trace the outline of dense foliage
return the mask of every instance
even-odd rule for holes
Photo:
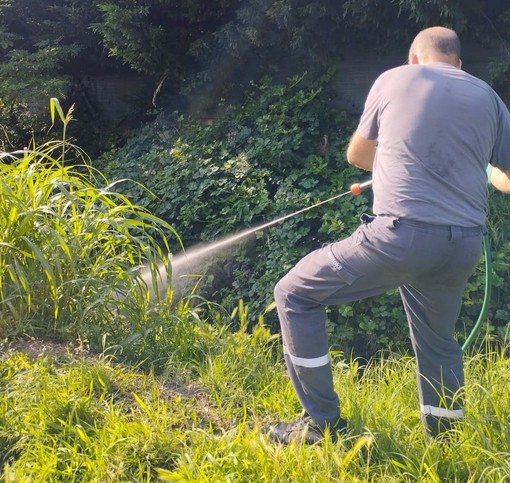
[[[46,135],[45,115],[47,98],[58,97],[67,105],[76,104],[76,115],[83,125],[73,133],[79,137],[90,130],[98,136],[108,125],[96,126],[101,120],[91,101],[91,93],[84,90],[83,77],[98,74],[140,72],[153,78],[153,91],[162,82],[174,89],[185,73],[191,69],[194,59],[189,53],[192,43],[206,32],[213,31],[236,2],[232,0],[199,1],[139,0],[135,2],[120,0],[107,1],[99,0],[3,0],[0,5],[0,79],[3,88],[0,97],[0,126],[4,127],[0,140],[0,148],[10,150],[21,145],[27,145],[34,133],[39,141]]]
[[[283,86],[268,82],[255,85],[243,104],[226,108],[223,115],[210,127],[163,114],[150,126],[120,149],[111,152],[102,159],[109,178],[133,177],[148,187],[151,194],[133,184],[128,192],[137,202],[172,224],[188,248],[201,241],[211,241],[296,211],[348,190],[351,183],[367,176],[346,164],[343,153],[346,143],[355,126],[352,119],[334,109],[333,95],[318,82],[296,77]],[[225,254],[211,253],[209,263],[196,268],[197,273],[208,274],[202,281],[201,293],[229,307],[234,306],[240,297],[250,306],[254,320],[271,304],[273,285],[297,260],[312,249],[346,236],[357,226],[359,214],[369,209],[370,193],[356,197],[349,197],[326,204],[278,224],[251,238],[229,247]],[[407,333],[405,316],[398,295],[392,294],[329,309],[329,325],[331,341],[344,350],[354,349],[357,354],[368,354],[382,347],[400,348],[406,345]],[[492,321],[504,331],[510,316],[508,290],[503,282],[510,274],[509,265],[504,261],[510,250],[508,219],[510,204],[506,197],[494,195],[493,202],[492,234],[496,251]],[[478,315],[482,301],[485,274],[482,264],[466,292],[466,306],[462,318],[461,332],[469,333]],[[266,320],[277,328],[275,313],[266,314]]]
[[[48,97],[61,96],[65,104],[76,103],[77,122],[69,125],[72,136],[84,136],[91,125],[97,149],[108,130],[90,111],[79,88],[81,77],[106,72],[140,72],[152,80],[153,97],[160,110],[152,113],[155,119],[122,146],[105,154],[96,166],[106,168],[109,179],[131,178],[137,182],[120,188],[139,205],[172,224],[189,247],[283,216],[346,190],[361,174],[344,163],[342,154],[355,122],[334,108],[334,98],[329,89],[333,67],[352,46],[381,53],[407,42],[421,27],[438,23],[456,28],[464,39],[473,39],[484,45],[499,46],[502,55],[494,61],[488,79],[504,95],[510,72],[510,12],[507,0],[436,0],[428,2],[413,0],[370,1],[366,0],[246,0],[183,1],[157,0],[53,0],[1,0],[0,5],[0,126],[0,149],[7,151],[29,145],[33,133],[39,141],[47,136],[46,107]],[[240,297],[249,304],[254,318],[271,305],[273,283],[309,250],[348,234],[356,225],[358,214],[369,207],[370,193],[321,206],[277,225],[229,249],[228,257],[213,257],[198,272],[209,274],[200,281],[203,294],[232,308]],[[370,353],[382,346],[399,345],[406,339],[405,318],[396,294],[332,309],[329,315],[332,342],[344,349],[355,347],[358,353]],[[495,196],[493,238],[496,250],[492,321],[501,333],[508,322],[510,309],[504,281],[508,276],[508,227],[504,218],[508,212],[508,201]],[[195,91],[220,114],[213,125],[199,124],[176,111],[172,96],[182,91]],[[483,298],[483,265],[468,287],[462,322],[468,332]],[[267,319],[276,327],[276,315],[271,311]]]
[[[50,97],[59,97],[69,105],[75,102],[77,115],[83,125],[73,133],[84,138],[91,131],[96,134],[96,143],[101,144],[100,135],[108,125],[97,126],[100,120],[91,102],[91,93],[84,89],[83,77],[112,72],[138,72],[150,77],[148,99],[153,98],[155,104],[168,93],[173,100],[176,93],[184,91],[208,92],[214,100],[231,94],[252,80],[258,80],[272,70],[293,75],[334,65],[347,52],[354,47],[384,53],[405,43],[423,26],[439,24],[455,27],[465,40],[472,39],[481,44],[499,47],[502,54],[495,62],[492,72],[493,81],[502,86],[508,81],[510,51],[508,45],[510,26],[510,10],[506,0],[437,0],[425,2],[418,0],[373,1],[369,0],[185,0],[177,2],[170,0],[28,0],[1,0],[0,5],[0,123],[4,130],[0,138],[0,146],[17,147],[28,143],[33,132],[40,141],[45,133],[43,117],[45,100]]]

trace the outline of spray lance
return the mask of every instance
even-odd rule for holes
[[[191,273],[192,266],[204,260],[210,253],[227,247],[247,236],[317,207],[348,195],[359,195],[372,186],[372,179],[364,182],[352,184],[349,190],[343,193],[337,195],[276,219],[246,230],[234,235],[203,246],[194,247],[191,251],[184,252],[178,255],[172,262],[172,280],[176,279],[184,273]],[[484,235],[483,241],[485,258],[485,269],[486,273],[485,288],[485,294],[480,314],[474,327],[462,347],[463,350],[470,346],[476,337],[487,315],[491,290],[491,266],[490,243],[487,235]],[[148,269],[142,273],[142,277],[148,285],[152,285],[151,280],[152,275]],[[164,272],[162,267],[159,269]],[[164,288],[164,282],[161,287]]]
[[[491,277],[492,273],[491,264],[490,242],[488,234],[483,234],[483,246],[485,262],[485,292],[480,314],[473,328],[463,344],[462,349],[464,351],[473,343],[487,317],[491,292]],[[372,179],[361,183],[355,183],[351,185],[349,191],[340,194],[290,214],[284,216],[278,219],[268,223],[257,229],[261,229],[284,220],[292,217],[321,205],[342,197],[349,195],[359,195],[372,186]],[[490,164],[487,172],[490,176]]]
[[[212,243],[203,244],[193,247],[190,251],[185,251],[177,255],[172,261],[172,278],[176,278],[180,276],[184,273],[189,274],[191,269],[206,258],[209,254],[228,247],[240,240],[254,233],[279,223],[302,213],[339,198],[349,195],[358,195],[372,185],[372,180],[361,183],[356,183],[351,186],[349,191],[334,196],[330,198],[273,220],[251,228]],[[151,285],[152,272],[147,268],[142,271],[142,278],[146,284]],[[164,285],[165,281],[165,276],[159,275],[159,280],[162,284],[163,294],[165,289]],[[158,267],[158,272],[164,274],[166,271],[163,265],[159,262]]]

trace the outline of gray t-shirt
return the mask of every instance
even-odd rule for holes
[[[428,223],[467,226],[484,225],[487,212],[487,177],[486,170],[488,162],[506,171],[510,169],[510,113],[498,95],[483,81],[447,64],[435,63],[424,65],[406,65],[384,72],[375,82],[368,96],[357,131],[364,138],[378,141],[373,170],[374,214],[395,216]]]

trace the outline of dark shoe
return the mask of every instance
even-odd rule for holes
[[[330,436],[332,441],[336,441],[339,435],[343,433],[347,430],[347,422],[340,417],[333,426],[322,427],[315,423],[310,416],[306,416],[296,421],[289,423],[285,423],[281,422],[270,425],[267,430],[269,440],[284,444],[288,444],[292,441],[301,442],[308,444],[315,444],[321,441],[324,437],[327,428],[329,428]]]

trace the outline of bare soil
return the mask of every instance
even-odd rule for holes
[[[92,353],[82,346],[75,345],[68,343],[63,343],[35,338],[28,338],[11,341],[4,343],[0,343],[0,354],[8,354],[18,352],[23,352],[33,359],[50,356],[57,358],[82,358],[98,359],[100,355]]]

